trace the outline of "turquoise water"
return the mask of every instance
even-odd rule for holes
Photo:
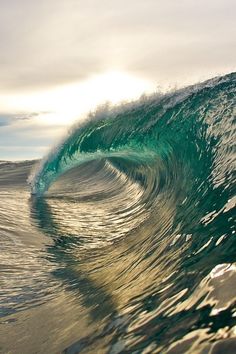
[[[114,107],[106,106],[91,114],[86,121],[73,126],[64,139],[40,163],[1,164],[0,188],[4,197],[0,207],[2,218],[0,226],[5,233],[3,262],[5,266],[0,276],[3,285],[0,295],[2,306],[2,347],[6,352],[67,353],[236,353],[236,317],[235,166],[235,119],[236,73],[228,75],[163,95],[144,97],[137,101]],[[25,182],[30,173],[31,194]],[[11,268],[7,266],[12,255]]]

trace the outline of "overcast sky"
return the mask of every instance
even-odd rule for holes
[[[127,86],[130,79],[130,90],[125,94],[132,96],[132,87],[140,86],[137,92],[147,88],[172,86],[195,82],[221,74],[236,70],[236,27],[235,22],[236,0],[82,0],[0,0],[0,159],[21,159],[41,156],[65,128],[51,117],[48,111],[53,112],[57,100],[64,94],[71,95],[70,87],[73,87],[73,105],[83,106],[83,96],[87,98],[86,105],[78,113],[89,108],[89,87],[95,90],[93,78],[99,76],[101,82],[103,75],[109,72],[121,73],[127,76]],[[106,89],[103,95],[96,100],[95,92],[91,98],[91,105],[106,99]],[[112,92],[118,74],[113,81],[108,80],[106,84]],[[66,102],[72,106],[72,102],[69,98],[65,100],[61,114],[66,112]],[[40,120],[43,111],[47,113],[48,125],[44,119]],[[65,116],[64,120],[65,126],[67,122]],[[78,86],[77,98],[75,93]]]

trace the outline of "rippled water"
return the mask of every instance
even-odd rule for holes
[[[81,125],[73,127],[65,139],[41,162],[0,163],[0,350],[4,353],[180,353],[236,353],[236,257],[235,224],[235,114],[236,74],[230,75],[163,96],[153,96],[134,103],[97,112]],[[29,174],[30,179],[32,194],[27,183]]]

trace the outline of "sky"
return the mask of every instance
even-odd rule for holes
[[[109,101],[113,103],[136,98],[142,94],[182,86],[234,71],[236,67],[236,27],[235,22],[236,0],[73,0],[0,0],[0,159],[16,160],[38,158],[42,157],[48,150],[64,133],[74,121],[82,119],[98,105]]]

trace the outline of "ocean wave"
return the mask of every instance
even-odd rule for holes
[[[29,179],[32,194],[28,201],[27,227],[34,233],[36,228],[49,241],[40,252],[40,260],[34,255],[28,268],[33,264],[36,276],[31,280],[27,273],[27,284],[29,290],[39,287],[37,304],[44,295],[44,301],[53,303],[52,310],[55,318],[60,318],[62,310],[65,316],[52,327],[61,329],[56,341],[46,346],[67,353],[95,351],[114,353],[204,353],[235,348],[235,286],[236,282],[235,235],[235,116],[236,74],[232,73],[200,84],[163,95],[144,97],[137,101],[114,107],[106,107],[90,114],[87,120],[72,127],[65,138],[37,165]],[[8,189],[10,172],[0,178],[0,182]],[[24,289],[18,276],[17,282],[22,302]],[[21,176],[25,168],[18,172],[14,166],[15,176]],[[8,208],[1,214],[8,218]]]

